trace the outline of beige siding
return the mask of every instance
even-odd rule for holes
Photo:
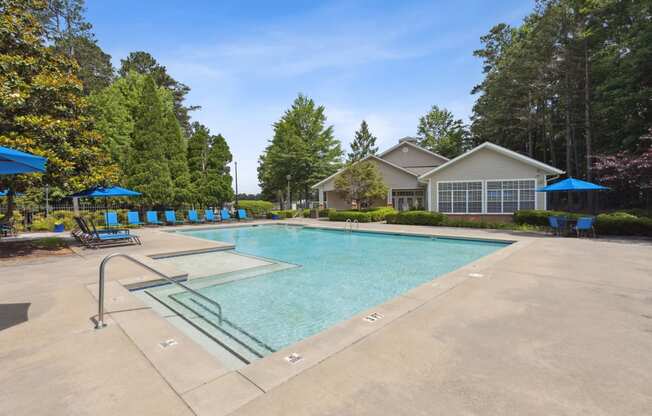
[[[402,167],[409,167],[438,166],[446,162],[446,160],[424,151],[422,151],[410,145],[403,144],[382,157],[385,160]],[[402,151],[405,148],[407,152]]]
[[[412,189],[425,186],[422,184],[418,184],[417,177],[401,170],[374,159],[369,159],[372,163],[376,164],[386,186],[393,189]],[[335,177],[319,186],[325,191],[331,191],[335,189]]]
[[[437,195],[437,181],[492,180],[529,179],[536,179],[536,189],[545,185],[545,173],[537,168],[489,149],[481,149],[473,154],[444,169],[430,176],[432,182],[431,197],[432,205],[431,210],[436,211],[438,206]],[[545,194],[536,192],[536,209],[545,209]]]
[[[325,192],[327,204],[328,208],[334,208],[338,210],[343,210],[350,209],[351,205],[349,204],[343,199],[334,191]],[[387,206],[387,199],[378,199],[372,203],[371,207],[383,207]]]

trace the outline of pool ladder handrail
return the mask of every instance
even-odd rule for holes
[[[359,230],[359,223],[357,219],[353,220],[353,221],[349,218],[348,218],[345,223],[345,228],[344,226],[345,231],[353,232],[353,226],[355,225],[357,230]]]
[[[129,255],[122,253],[113,253],[105,257],[100,264],[99,273],[98,302],[98,318],[95,329],[100,329],[106,326],[104,319],[104,300],[105,272],[106,264],[113,258],[121,257],[141,266],[151,272],[171,283],[178,285],[185,290],[215,306],[218,310],[219,324],[222,325],[222,308],[219,303],[203,295],[191,288],[153,268],[148,265]]]

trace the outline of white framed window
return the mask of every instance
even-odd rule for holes
[[[520,179],[518,180],[494,180],[486,181],[486,187],[487,213],[512,213],[518,210],[531,209],[535,209],[535,191],[536,179]]]
[[[438,182],[438,211],[444,213],[481,213],[483,204],[482,198],[483,196],[483,190],[482,181],[460,181],[456,182]]]

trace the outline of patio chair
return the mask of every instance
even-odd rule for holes
[[[593,217],[582,217],[578,219],[576,224],[574,228],[576,232],[578,239],[584,230],[587,237],[590,231],[595,239],[596,235],[595,231],[594,222],[595,222]]]
[[[559,228],[558,217],[554,216],[550,216],[548,217],[548,221],[550,228],[551,228],[554,235],[559,235]]]
[[[17,234],[17,230],[15,226],[14,219],[12,218],[7,221],[8,222],[2,223],[0,223],[0,236],[16,236]]]
[[[213,223],[219,221],[215,218],[214,211],[211,209],[206,209],[204,212],[204,221]]]
[[[189,210],[187,214],[187,220],[191,223],[195,224],[199,224],[203,222],[203,221],[199,219],[198,214],[196,210]]]
[[[147,225],[160,225],[164,224],[162,222],[158,220],[158,215],[156,211],[147,211],[146,214],[146,221]]]
[[[182,224],[185,222],[182,220],[177,220],[175,211],[171,210],[167,210],[166,212],[165,210],[165,221],[167,225],[175,225]]]
[[[127,217],[128,225],[135,226],[141,226],[145,225],[144,223],[140,221],[139,214],[137,211],[130,211],[127,213]]]
[[[220,212],[220,215],[221,221],[233,221],[229,212],[226,208],[222,208]]]
[[[252,220],[252,218],[247,216],[247,213],[245,209],[238,209],[237,213],[238,217],[238,220],[243,221],[247,221]]]
[[[120,223],[118,219],[117,213],[113,211],[112,211],[105,213],[105,223],[107,227],[123,227],[123,224]]]
[[[568,221],[567,217],[563,216],[558,216],[557,219],[559,234],[560,235],[565,236],[567,231]]]
[[[132,244],[137,244],[141,245],[141,241],[137,235],[132,234],[127,230],[116,229],[110,230],[104,230],[98,231],[93,221],[90,219],[90,226],[82,217],[74,217],[78,227],[71,231],[71,235],[78,241],[85,246],[92,248],[107,247],[112,246]]]

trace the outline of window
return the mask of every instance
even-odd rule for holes
[[[450,213],[478,213],[482,212],[482,181],[471,181],[467,182],[438,182],[438,208],[439,212]]]
[[[535,208],[535,180],[504,180],[500,181],[487,181],[487,213],[512,213],[518,210]]]

